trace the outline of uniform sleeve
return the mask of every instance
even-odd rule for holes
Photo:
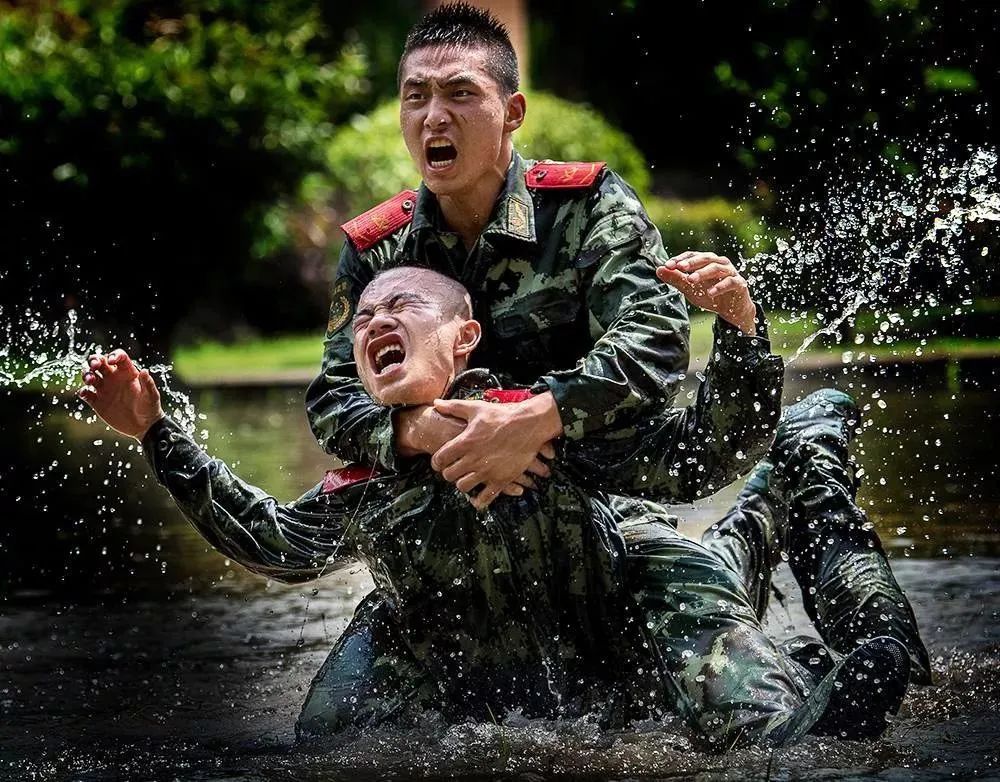
[[[216,550],[252,571],[277,580],[294,583],[318,578],[355,561],[353,548],[344,542],[345,525],[351,511],[337,504],[326,504],[318,486],[293,503],[283,505],[263,491],[242,481],[222,461],[209,457],[172,419],[164,418],[152,427],[143,440],[143,452],[157,479],[168,491],[193,526]]]
[[[353,334],[351,323],[361,293],[373,275],[372,270],[362,264],[351,244],[347,241],[342,252],[332,296],[330,318],[325,341],[321,372],[310,385],[306,394],[306,408],[310,426],[320,445],[328,452],[347,462],[358,462],[369,465],[380,465],[389,470],[395,469],[394,435],[392,409],[378,404],[370,397],[361,384],[353,358]]]
[[[610,172],[588,202],[588,218],[581,245],[574,261],[584,279],[585,299],[594,346],[573,368],[542,376],[534,391],[551,390],[557,404],[567,440],[577,440],[599,431],[629,427],[674,403],[681,375],[687,370],[689,355],[689,323],[685,301],[679,291],[658,281],[654,272],[667,258],[660,235],[630,187]]]
[[[765,455],[773,439],[779,416],[783,377],[783,359],[771,353],[762,311],[758,308],[758,334],[747,337],[721,319],[716,319],[713,350],[693,406],[672,408],[634,428],[566,443],[564,457],[568,466],[584,480],[607,491],[644,496],[675,503],[689,502],[716,492],[746,473]]]

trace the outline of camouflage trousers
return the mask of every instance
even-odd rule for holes
[[[785,411],[774,447],[750,477],[733,508],[697,542],[681,535],[663,507],[648,501],[624,500],[617,504],[626,520],[620,525],[628,546],[627,576],[644,647],[637,659],[650,662],[640,678],[635,671],[622,671],[622,682],[637,692],[631,716],[680,714],[709,748],[719,751],[747,743],[788,744],[807,733],[826,703],[816,695],[829,683],[843,658],[871,636],[888,635],[900,640],[911,654],[915,682],[929,681],[929,663],[907,600],[894,579],[878,537],[854,501],[857,486],[847,453],[853,403],[820,393]],[[448,713],[451,705],[441,702],[436,686],[407,651],[381,597],[375,592],[363,600],[352,621],[315,678],[296,727],[300,735],[330,735],[350,727],[363,728],[412,716],[429,707]],[[761,628],[771,589],[771,571],[786,558],[802,590],[805,607],[824,642],[799,639],[778,646]]]

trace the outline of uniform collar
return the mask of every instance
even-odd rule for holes
[[[521,241],[536,243],[535,221],[533,201],[525,181],[526,163],[518,153],[514,151],[503,188],[498,196],[492,217],[484,229],[483,234],[507,236]],[[416,242],[422,233],[430,230],[440,234],[453,233],[444,226],[443,218],[436,196],[428,190],[425,184],[421,184],[411,225],[410,235]]]

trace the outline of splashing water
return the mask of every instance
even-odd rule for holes
[[[938,294],[914,279],[921,266],[937,267],[941,285],[950,298],[960,298],[963,305],[971,304],[969,272],[971,248],[966,247],[978,232],[970,228],[973,223],[1000,222],[1000,189],[997,175],[998,153],[992,149],[973,149],[967,158],[954,161],[945,151],[945,145],[910,145],[911,153],[922,161],[916,170],[901,174],[888,159],[866,166],[859,175],[840,174],[830,185],[828,199],[799,206],[797,223],[790,237],[776,240],[776,251],[760,253],[745,260],[749,282],[779,307],[793,312],[791,322],[817,320],[821,325],[803,338],[788,362],[795,362],[820,336],[838,337],[841,326],[848,324],[864,309],[871,310],[879,324],[873,344],[888,344],[907,318],[899,309],[918,315],[938,304]],[[803,291],[815,290],[818,284],[827,289],[827,314],[812,315],[802,309]],[[977,254],[985,257],[989,248],[984,245]]]
[[[76,310],[69,310],[64,324],[46,324],[38,313],[26,311],[19,322],[3,319],[4,311],[0,305],[0,317],[6,337],[4,345],[0,349],[0,387],[23,388],[36,385],[47,391],[53,384],[63,395],[80,388],[82,371],[90,355],[104,353],[101,344],[90,341],[80,341],[78,324],[79,316]],[[167,401],[168,412],[189,434],[194,435],[196,421],[201,418],[187,394],[171,387],[169,378],[173,368],[171,364],[155,364],[148,367],[149,372],[157,377],[160,393]],[[64,407],[77,419],[83,417],[79,406],[67,400]],[[65,335],[62,349],[55,346],[61,333]],[[203,429],[200,435],[202,439],[207,439],[208,431]],[[144,368],[140,362],[133,359],[137,367]]]

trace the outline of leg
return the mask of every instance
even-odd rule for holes
[[[351,621],[314,678],[296,725],[296,735],[299,740],[334,735],[350,727],[367,728],[412,716],[436,704],[436,691],[427,675],[412,657],[399,638],[398,631],[379,593],[375,591],[366,596],[359,605]]]
[[[714,750],[724,751],[740,743],[784,743],[799,737],[789,735],[791,721],[805,701],[807,686],[798,669],[786,659],[764,633],[749,597],[738,576],[718,556],[700,544],[682,537],[670,524],[650,514],[646,518],[630,519],[621,526],[628,545],[628,579],[660,670],[668,703],[690,723]]]
[[[628,580],[655,657],[667,703],[685,718],[714,751],[724,751],[739,744],[753,743],[780,746],[797,742],[808,732],[863,738],[879,735],[887,726],[885,714],[899,710],[910,668],[905,649],[894,638],[873,638],[823,669],[795,664],[792,657],[784,655],[763,632],[758,613],[744,584],[750,558],[763,559],[765,552],[755,546],[753,535],[731,538],[730,554],[738,558],[742,572],[709,548],[679,535],[673,526],[657,516],[647,502],[647,514],[625,520],[621,526],[628,546]]]
[[[758,540],[761,561],[765,550],[771,567],[777,566],[777,555],[784,551],[803,594],[804,606],[824,640],[837,651],[845,655],[872,637],[889,636],[901,642],[911,658],[911,675],[916,683],[930,683],[929,659],[918,632],[912,609],[893,575],[877,533],[855,501],[858,484],[847,450],[858,420],[858,411],[848,394],[825,388],[784,410],[772,449],[750,478],[731,514],[706,536],[718,532],[723,540]],[[725,542],[730,551],[738,552],[740,546]]]

